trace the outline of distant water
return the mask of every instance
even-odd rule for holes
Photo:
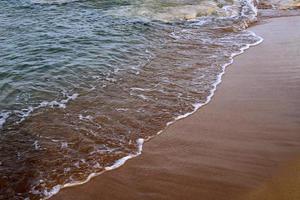
[[[211,1],[189,0],[179,1],[129,0],[125,1],[113,0],[100,1],[96,0],[69,1],[65,0],[1,0],[0,5],[0,199],[39,199],[53,195],[62,187],[83,182],[92,176],[120,165],[127,159],[140,153],[142,142],[154,136],[170,122],[192,112],[207,101],[210,97],[226,65],[232,62],[232,57],[250,44],[256,44],[260,39],[252,33],[244,30],[248,25],[256,20],[256,9],[252,0],[221,0]]]

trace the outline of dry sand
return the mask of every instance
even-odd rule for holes
[[[287,163],[300,163],[292,161],[300,157],[300,17],[272,18],[266,23],[250,28],[265,39],[262,44],[250,49],[245,53],[235,58],[234,64],[228,67],[222,81],[212,101],[193,115],[177,122],[169,127],[159,136],[145,144],[143,154],[139,157],[129,161],[119,169],[106,173],[81,186],[63,189],[53,200],[135,200],[139,199],[150,200],[176,199],[184,200],[189,199],[202,200],[228,200],[244,198],[248,199],[275,199],[265,194],[290,193],[300,190],[299,179],[299,166]],[[282,200],[287,199],[291,200],[296,199],[296,194],[290,194],[289,198],[282,196]],[[283,173],[279,170],[283,165]]]

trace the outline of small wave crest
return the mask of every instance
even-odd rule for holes
[[[5,123],[7,118],[9,117],[11,112],[6,112],[4,111],[0,113],[0,130],[2,128]]]
[[[216,80],[213,84],[212,88],[209,92],[209,94],[204,102],[200,103],[194,103],[193,105],[194,109],[190,112],[180,115],[176,117],[171,121],[167,122],[163,130],[158,131],[156,134],[157,135],[161,134],[164,129],[169,126],[177,121],[185,118],[191,115],[197,111],[197,110],[206,105],[210,102],[216,91],[218,86],[221,82],[227,66],[232,65],[234,57],[243,53],[252,46],[255,46],[263,42],[263,38],[250,31],[244,31],[246,35],[248,35],[257,39],[253,43],[249,43],[242,46],[238,51],[231,53],[230,58],[228,62],[221,66],[222,70],[218,75]],[[79,185],[86,183],[92,179],[92,178],[97,176],[107,171],[113,170],[120,167],[125,164],[127,160],[134,158],[138,156],[142,153],[143,145],[145,141],[148,141],[156,136],[154,134],[153,136],[149,136],[145,138],[140,138],[136,140],[137,147],[137,151],[135,153],[131,153],[117,160],[110,166],[105,167],[103,171],[97,173],[93,173],[89,174],[87,178],[83,181],[79,182],[74,182],[68,183],[64,185],[58,185],[54,186],[51,190],[45,190],[43,193],[46,198],[47,199],[58,193],[62,188],[71,187]],[[146,91],[149,89],[139,88],[129,88],[132,90],[142,91]]]
[[[163,3],[158,1],[145,1],[138,4],[133,4],[116,9],[118,10],[108,11],[113,13],[113,15],[123,15],[133,17],[138,17],[147,18],[153,20],[157,20],[167,22],[182,20],[192,20],[203,17],[210,17],[214,18],[218,17],[225,18],[231,18],[249,15],[256,16],[256,9],[252,0],[244,0],[224,1],[220,0],[214,1],[201,1],[196,0],[192,1],[187,2],[183,1],[179,3],[178,2],[168,1]]]
[[[103,171],[96,173],[91,173],[84,181],[78,182],[71,182],[64,185],[57,185],[53,187],[53,188],[49,190],[45,190],[41,193],[46,197],[42,199],[48,199],[58,193],[61,189],[69,187],[72,187],[84,184],[88,182],[93,178],[107,171],[113,170],[118,168],[125,164],[127,160],[134,158],[138,156],[142,153],[142,151],[144,140],[143,138],[140,138],[136,140],[137,148],[137,152],[132,154],[130,154],[117,160],[110,166],[105,167]],[[40,194],[40,191],[37,191],[33,189],[30,191],[34,194]],[[98,165],[93,167],[98,168],[99,168],[99,162]]]
[[[64,4],[79,1],[77,0],[29,0],[32,2],[30,3],[37,4]]]
[[[35,106],[30,106],[26,108],[19,110],[8,111],[4,111],[0,112],[0,129],[2,128],[10,117],[17,117],[18,119],[16,123],[20,123],[24,121],[30,114],[39,109],[42,108],[48,107],[53,108],[59,108],[63,109],[66,108],[68,102],[72,100],[74,100],[80,95],[77,93],[75,93],[71,95],[65,94],[63,95],[67,97],[66,98],[58,101],[59,100],[47,101],[42,101],[39,105]]]
[[[88,11],[87,21],[81,25],[89,24],[77,33],[65,27],[57,29],[65,34],[66,29],[72,35],[71,40],[67,39],[62,44],[70,43],[77,45],[75,49],[84,48],[74,59],[74,65],[67,66],[62,62],[57,67],[65,69],[68,67],[72,70],[55,71],[40,82],[44,84],[55,82],[63,82],[54,96],[42,95],[35,101],[28,101],[20,107],[29,107],[9,112],[5,109],[0,116],[1,126],[4,125],[0,156],[8,170],[5,172],[8,178],[0,190],[2,194],[12,195],[16,194],[25,198],[47,198],[55,194],[63,187],[69,187],[89,181],[92,177],[121,166],[129,159],[140,155],[143,143],[158,134],[167,126],[191,114],[210,101],[225,69],[233,61],[233,57],[262,40],[244,29],[249,21],[255,20],[256,11],[251,0],[238,2],[195,2],[191,5],[177,3],[156,8],[147,4],[146,13],[140,13],[153,19],[167,15],[166,20],[179,19],[189,20],[189,22],[165,23],[154,21],[143,23],[128,22],[122,17],[101,24],[99,12]],[[104,73],[103,64],[110,69],[117,65],[121,70],[109,70]],[[96,35],[82,37],[82,32],[97,32]],[[66,93],[61,96],[61,87],[66,91],[75,91],[79,93]],[[58,61],[60,56],[56,55],[49,61]],[[73,80],[71,85],[65,87],[66,80]],[[53,6],[56,16],[58,7],[63,9],[63,6]],[[243,24],[234,32],[232,26],[239,26],[239,23]],[[31,77],[43,76],[48,73],[44,72]],[[147,49],[154,54],[149,58]],[[111,71],[118,71],[118,73],[107,75]],[[76,34],[80,36],[78,40],[73,39]],[[146,5],[135,6],[138,10]],[[4,123],[15,120],[16,124]],[[49,42],[56,42],[57,38],[53,38]],[[205,11],[205,6],[213,9]],[[65,13],[62,13],[61,19],[65,18]],[[19,177],[9,176],[16,173]],[[81,19],[72,23],[78,24]],[[69,75],[61,77],[61,73]],[[90,90],[80,89],[82,86]],[[58,77],[54,81],[51,77]],[[32,170],[32,163],[36,164]],[[70,18],[74,17],[71,11]],[[89,49],[93,50],[86,55]],[[108,32],[103,34],[103,29]]]

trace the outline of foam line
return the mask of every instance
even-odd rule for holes
[[[26,119],[31,113],[38,109],[46,107],[57,108],[65,109],[67,105],[68,102],[76,99],[79,95],[78,93],[75,93],[71,95],[66,95],[66,99],[63,99],[59,101],[53,100],[55,101],[44,101],[42,102],[38,105],[34,107],[30,106],[24,109],[20,110],[16,110],[8,112],[4,112],[0,113],[0,128],[1,130],[3,126],[6,122],[6,118],[7,119],[13,114],[17,114],[20,119],[20,120],[15,123],[20,123]]]
[[[187,117],[193,114],[194,113],[203,106],[208,104],[211,100],[215,93],[217,89],[217,87],[222,81],[222,77],[225,72],[226,67],[232,64],[233,62],[233,58],[245,52],[245,50],[249,49],[250,47],[255,46],[263,42],[263,38],[257,35],[253,32],[252,31],[248,31],[251,35],[257,37],[259,40],[256,42],[251,44],[247,44],[243,47],[241,48],[239,52],[231,54],[230,61],[222,66],[222,70],[220,74],[217,76],[217,80],[216,81],[213,85],[213,87],[205,102],[203,103],[198,103],[194,104],[194,110],[191,112],[178,116],[172,121],[167,123],[165,128],[162,130],[158,131],[156,135],[158,135],[162,133],[168,126],[176,122],[177,121]],[[81,182],[76,182],[70,183],[63,185],[58,185],[56,186],[51,190],[43,193],[48,195],[43,199],[48,199],[59,192],[62,189],[67,187],[71,187],[84,184],[88,182],[93,178],[106,172],[107,171],[113,170],[118,168],[125,164],[127,160],[134,158],[138,156],[142,153],[143,145],[145,141],[149,141],[151,139],[156,136],[152,136],[145,139],[141,138],[136,141],[138,146],[138,151],[134,154],[130,154],[118,160],[112,165],[104,168],[104,171],[102,171],[98,173],[93,173],[88,176],[87,179]]]
[[[140,138],[138,140],[137,138],[138,151],[134,154],[130,154],[126,156],[121,158],[118,160],[112,165],[104,168],[104,171],[102,171],[98,173],[92,173],[88,176],[86,180],[79,182],[68,183],[64,185],[57,185],[53,187],[50,191],[44,191],[45,198],[43,198],[44,200],[48,199],[59,192],[61,189],[69,187],[73,187],[75,186],[84,184],[88,182],[93,178],[104,173],[104,172],[116,169],[120,167],[125,164],[127,160],[131,159],[138,156],[142,153],[143,143],[144,143],[144,139]]]
[[[250,47],[255,46],[263,42],[263,38],[257,35],[253,32],[252,31],[248,31],[251,35],[259,39],[258,41],[252,44],[247,44],[243,47],[241,48],[239,52],[235,53],[232,53],[230,57],[230,61],[222,66],[222,70],[221,73],[217,76],[217,80],[216,81],[213,85],[213,87],[209,94],[204,103],[195,103],[194,106],[194,110],[188,113],[178,116],[172,121],[167,123],[167,127],[168,126],[174,123],[178,120],[185,118],[194,113],[200,108],[205,105],[209,103],[214,95],[218,85],[222,82],[222,77],[225,72],[226,67],[232,64],[233,62],[233,58],[245,52],[245,50],[249,49]],[[158,132],[161,133],[162,131]]]
[[[6,119],[10,116],[10,112],[4,112],[0,113],[0,130],[2,128],[6,121]]]

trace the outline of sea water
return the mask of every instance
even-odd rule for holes
[[[90,0],[10,0],[0,2],[0,199],[38,199],[47,198],[58,192],[61,188],[86,182],[92,177],[120,166],[127,160],[140,154],[144,140],[149,140],[168,125],[176,120],[187,116],[203,105],[209,102],[220,80],[226,66],[232,63],[233,56],[242,52],[251,45],[257,44],[263,40],[245,29],[257,20],[256,2],[249,0],[218,0],[214,1],[194,0],[168,0],[160,1],[148,0],[106,1]]]

